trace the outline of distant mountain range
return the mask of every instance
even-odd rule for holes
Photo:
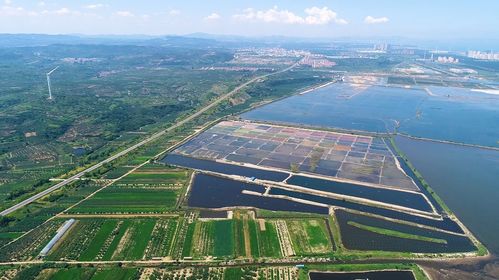
[[[125,44],[140,45],[152,45],[200,47],[233,47],[235,48],[249,46],[246,44],[251,42],[251,46],[266,46],[299,47],[313,43],[318,44],[354,44],[367,46],[378,43],[386,43],[402,45],[417,45],[421,47],[429,49],[452,50],[467,50],[471,49],[484,50],[499,50],[499,38],[475,39],[433,40],[413,39],[401,37],[373,37],[357,38],[349,37],[327,38],[311,38],[276,36],[271,36],[251,37],[236,35],[222,35],[202,33],[191,33],[193,34],[179,35],[153,36],[147,35],[89,35],[75,34],[59,35],[37,34],[0,34],[0,47],[9,47],[42,46],[54,44],[102,44],[121,45]]]

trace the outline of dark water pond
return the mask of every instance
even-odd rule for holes
[[[354,214],[345,211],[337,210],[336,215],[340,228],[342,241],[346,248],[357,250],[373,250],[422,253],[443,253],[466,252],[477,250],[473,244],[467,237],[430,230],[384,220],[367,216]],[[352,225],[348,224],[349,220],[363,225],[386,229],[421,236],[446,240],[446,244],[396,237],[380,234],[359,228]]]
[[[373,271],[369,272],[310,272],[309,274],[310,280],[358,280],[362,279],[377,280],[415,280],[414,276],[412,271]]]
[[[303,212],[323,214],[328,214],[328,208],[309,205],[282,199],[243,194],[242,191],[247,190],[261,193],[265,192],[265,188],[262,186],[233,180],[205,174],[197,174],[194,179],[191,188],[190,195],[188,199],[188,204],[190,207],[209,208],[216,208],[240,206],[244,206],[276,211],[286,211]]]
[[[425,225],[459,233],[464,233],[457,223],[448,218],[444,218],[443,220],[435,220],[412,215],[407,213],[387,209],[364,205],[352,202],[309,194],[285,190],[284,189],[272,188],[269,193],[277,195],[282,195],[312,201],[329,205],[336,206],[359,211],[378,215],[386,217],[410,222]]]
[[[308,188],[334,193],[369,199],[415,209],[431,212],[432,208],[431,207],[421,194],[385,189],[363,186],[349,183],[339,182],[297,175],[294,175],[287,180],[287,183]]]

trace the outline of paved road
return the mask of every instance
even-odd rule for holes
[[[243,88],[252,83],[260,79],[273,75],[287,71],[298,65],[298,62],[288,67],[279,71],[256,77],[240,85],[228,93],[219,97],[209,104],[199,110],[193,114],[188,116],[166,129],[157,133],[130,147],[96,164],[45,190],[7,209],[0,212],[0,216],[5,216],[35,201],[60,188],[77,180],[87,173],[99,168],[105,164],[110,162],[146,144],[171,131],[179,127],[192,120],[236,93]]]

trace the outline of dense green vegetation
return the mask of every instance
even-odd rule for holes
[[[177,199],[177,194],[175,191],[159,189],[143,188],[138,188],[116,187],[111,186],[106,188],[70,210],[71,213],[135,213],[158,212],[163,212],[174,207]]]
[[[223,49],[211,50],[142,46],[50,45],[52,46],[5,49],[0,49],[0,75],[11,77],[0,81],[2,92],[0,99],[0,187],[0,199],[2,209],[33,193],[49,186],[47,179],[63,174],[76,167],[101,159],[160,126],[173,122],[177,117],[193,110],[248,78],[247,73],[237,72],[196,70],[202,67],[231,60],[232,51]],[[56,66],[61,66],[51,75],[54,100],[47,100],[45,73]]]
[[[314,220],[310,219],[308,220],[288,220],[286,221],[293,245],[294,250],[297,255],[315,255],[330,252],[332,247],[330,243],[325,224],[323,220]]]

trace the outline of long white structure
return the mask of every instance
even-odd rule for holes
[[[51,85],[50,76],[53,72],[59,68],[59,66],[56,67],[46,74],[47,78],[48,89],[49,93],[49,98],[47,99],[51,100],[52,98]]]
[[[69,219],[59,228],[56,234],[47,244],[41,251],[39,255],[44,258],[52,248],[69,229],[75,222],[75,220],[73,219]]]

